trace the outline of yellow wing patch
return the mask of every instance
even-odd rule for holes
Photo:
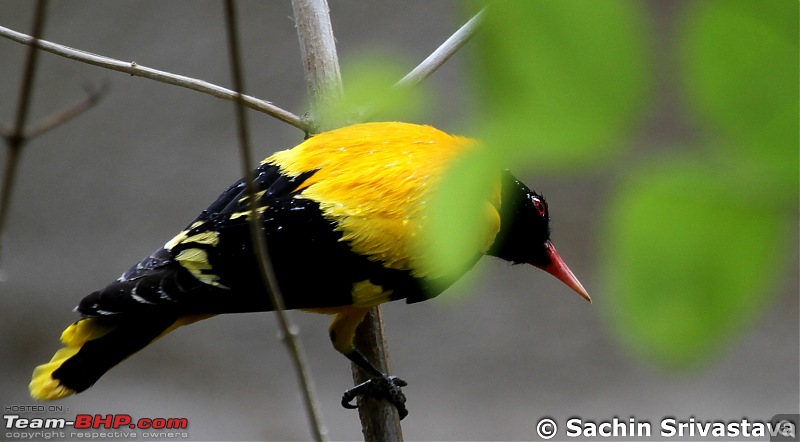
[[[165,244],[164,248],[168,250],[172,250],[176,246],[181,243],[185,242],[188,237],[188,232],[198,227],[204,223],[204,221],[197,221],[192,224],[189,228],[181,232]]]
[[[219,277],[213,273],[213,268],[208,257],[208,253],[203,248],[191,247],[180,251],[175,257],[176,262],[188,270],[195,278],[204,283],[222,288],[229,288],[219,282]],[[220,240],[218,232],[214,231],[208,231],[202,232],[189,236],[189,232],[203,224],[203,221],[199,221],[192,224],[188,229],[181,232],[165,244],[164,248],[168,250],[172,250],[179,245],[188,244],[206,245],[214,247],[218,245]]]
[[[213,273],[213,268],[208,258],[208,254],[205,250],[197,248],[190,248],[181,251],[174,259],[190,272],[195,278],[204,283],[222,288],[229,288],[219,282],[219,277]]]
[[[230,221],[231,220],[237,219],[243,217],[249,222],[252,212],[251,210],[244,210],[246,211],[236,212],[232,213],[229,217]],[[262,206],[257,208],[257,212],[260,214],[263,214],[269,206]]]
[[[262,190],[255,193],[256,199],[256,201],[262,197],[267,191],[266,189]],[[242,204],[249,200],[249,195],[246,195],[238,199],[238,203]]]
[[[354,252],[383,263],[388,268],[411,271],[418,277],[435,277],[440,275],[430,274],[430,268],[421,265],[422,253],[418,243],[419,233],[424,228],[430,192],[442,177],[453,159],[476,146],[476,142],[467,138],[453,136],[431,127],[404,123],[384,122],[360,124],[316,135],[293,149],[279,152],[267,158],[264,162],[279,165],[282,173],[293,177],[309,171],[317,171],[302,184],[302,191],[297,197],[313,200],[319,204],[326,218],[333,220]],[[499,223],[496,230],[488,235],[488,246],[492,243],[499,227]],[[493,207],[499,207],[499,189],[497,201],[490,202]]]

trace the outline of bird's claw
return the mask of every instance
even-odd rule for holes
[[[343,396],[341,403],[344,408],[352,409],[356,409],[358,405],[350,403],[356,398],[364,395],[379,399],[386,399],[397,408],[401,420],[407,416],[408,412],[405,406],[406,398],[402,391],[401,387],[407,386],[407,382],[395,376],[376,376],[346,391]]]

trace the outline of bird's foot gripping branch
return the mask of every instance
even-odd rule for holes
[[[401,420],[407,416],[408,412],[405,406],[406,398],[401,388],[407,386],[407,382],[395,376],[382,375],[373,377],[349,390],[345,391],[341,402],[343,407],[350,409],[357,409],[358,405],[350,403],[359,396],[370,396],[379,399],[386,399],[397,408]]]

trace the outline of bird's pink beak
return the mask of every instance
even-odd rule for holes
[[[591,303],[592,301],[588,293],[563,260],[558,254],[555,248],[549,240],[545,244],[546,253],[550,260],[550,264],[542,266],[536,266],[551,274],[571,288],[586,300]]]

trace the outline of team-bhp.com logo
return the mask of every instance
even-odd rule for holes
[[[3,419],[5,425],[4,440],[67,440],[88,438],[101,440],[108,439],[133,438],[186,439],[190,435],[185,431],[188,426],[188,418],[143,418],[135,419],[127,414],[109,414],[103,415],[77,414],[74,419],[45,417],[23,417],[17,414],[4,414]]]
[[[186,429],[188,425],[188,418],[140,418],[134,421],[129,414],[114,414],[100,415],[78,414],[73,421],[65,418],[23,418],[18,415],[4,415],[5,429],[61,429],[69,427],[76,429],[121,429],[125,428],[134,429]]]

